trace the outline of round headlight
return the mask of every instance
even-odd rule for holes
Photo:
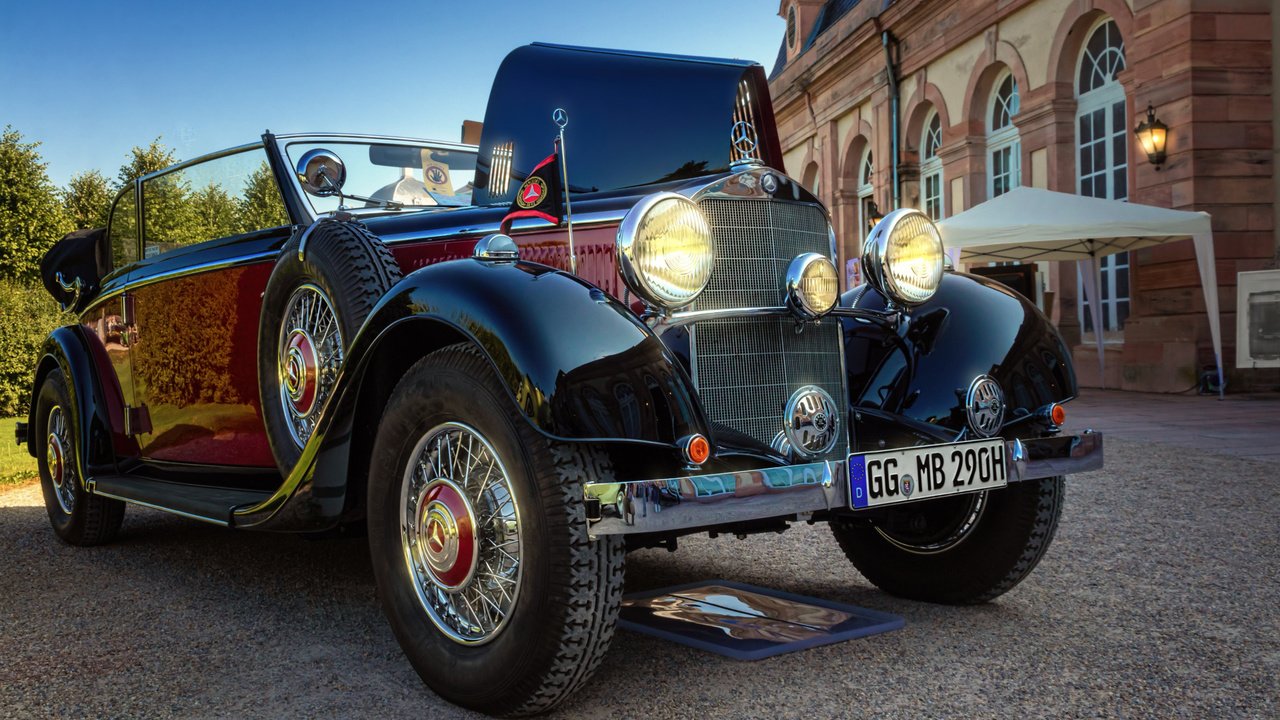
[[[825,315],[835,306],[839,291],[837,270],[829,259],[817,253],[805,253],[792,260],[787,269],[786,278],[787,295],[791,305],[803,316],[810,319]]]
[[[870,284],[895,302],[908,306],[921,304],[933,296],[939,286],[943,274],[944,252],[941,236],[933,222],[917,209],[904,208],[892,212],[876,225],[863,248],[862,263]]]
[[[643,198],[623,219],[618,235],[618,256],[622,276],[631,289],[651,304],[672,308],[688,305],[699,295],[709,282],[714,264],[714,246],[708,221],[697,205],[685,197],[672,193],[659,193]]]

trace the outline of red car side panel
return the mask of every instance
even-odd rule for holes
[[[264,467],[275,467],[262,420],[257,368],[260,301],[274,263],[264,262],[251,265],[208,272],[145,286],[133,291],[137,333],[131,348],[134,402],[147,405],[153,432],[138,436],[143,458],[190,463]]]

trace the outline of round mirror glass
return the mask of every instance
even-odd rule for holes
[[[346,170],[343,162],[336,153],[324,148],[316,148],[307,152],[298,160],[296,171],[300,183],[305,191],[311,194],[323,197],[335,195],[340,191],[346,179]]]

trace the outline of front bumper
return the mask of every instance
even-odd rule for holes
[[[725,473],[614,483],[588,483],[584,486],[590,535],[666,532],[821,511],[850,509],[846,461],[827,461]],[[1098,433],[1089,431],[1076,435],[1005,441],[1010,483],[1096,470],[1103,467],[1103,437]]]

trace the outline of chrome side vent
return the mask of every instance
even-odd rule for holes
[[[492,152],[491,170],[488,185],[488,193],[491,198],[495,198],[505,196],[510,185],[514,147],[512,141],[494,146]]]

